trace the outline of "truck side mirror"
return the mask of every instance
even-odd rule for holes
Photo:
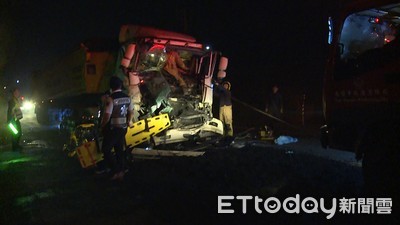
[[[126,49],[124,56],[124,57],[121,61],[121,66],[123,66],[125,68],[129,67],[131,60],[135,52],[136,45],[134,44],[129,44]]]
[[[224,57],[221,57],[220,59],[219,66],[219,70],[217,75],[218,79],[222,79],[226,77],[226,71],[228,63],[228,58]]]

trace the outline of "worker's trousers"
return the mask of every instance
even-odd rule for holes
[[[225,106],[220,107],[219,116],[220,119],[224,125],[224,133],[229,136],[233,136],[233,127],[232,110],[232,105],[228,106],[225,105]]]
[[[18,133],[16,134],[13,133],[11,138],[12,144],[12,149],[13,151],[22,150],[19,148],[21,148],[19,143],[20,141],[21,135],[22,137],[22,132],[21,125],[19,120],[16,120],[14,123],[15,128],[17,129]]]
[[[127,131],[126,128],[114,128],[112,129],[108,128],[105,132],[103,141],[102,146],[102,150],[104,154],[104,159],[106,163],[114,173],[116,173],[124,170],[126,157],[125,154],[125,135]],[[113,154],[112,149],[114,149],[114,153]]]

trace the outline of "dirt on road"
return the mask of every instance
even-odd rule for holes
[[[325,156],[312,153],[305,141],[297,145],[275,146],[270,144],[264,145],[252,143],[238,148],[228,148],[208,149],[202,157],[168,157],[155,160],[133,160],[123,182],[112,182],[107,175],[96,175],[93,169],[82,169],[77,159],[68,157],[61,149],[57,133],[50,130],[30,133],[31,140],[46,136],[41,145],[25,145],[23,152],[11,152],[4,146],[0,151],[0,224],[99,224],[322,224],[391,224],[393,215],[343,214],[337,210],[331,219],[327,219],[327,214],[318,207],[318,213],[307,213],[300,208],[300,213],[288,214],[281,209],[278,213],[268,213],[263,206],[263,202],[259,205],[262,210],[261,215],[257,212],[254,201],[248,201],[246,214],[243,214],[243,202],[236,200],[228,201],[232,206],[218,207],[218,196],[252,196],[253,200],[257,196],[264,201],[272,196],[283,202],[285,198],[299,196],[300,201],[310,196],[316,199],[324,198],[329,206],[333,198],[366,198],[363,188],[361,169],[359,165],[343,160]],[[218,209],[231,209],[235,212],[231,214],[219,214]]]

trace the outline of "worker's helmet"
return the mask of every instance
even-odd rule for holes
[[[223,87],[226,83],[228,86],[228,90],[232,89],[231,88],[231,83],[228,81],[224,81],[222,84]]]

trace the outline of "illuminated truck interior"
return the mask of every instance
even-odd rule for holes
[[[351,78],[382,66],[382,64],[390,62],[398,58],[399,54],[400,41],[399,37],[400,11],[400,4],[393,4],[382,7],[371,9],[354,13],[348,16],[344,22],[339,41],[339,52],[340,57],[337,57],[338,62],[336,63],[337,67],[334,74],[336,80]]]
[[[400,56],[400,3],[386,3],[378,1],[351,1],[337,9],[328,21],[329,29],[328,42],[331,46],[324,78],[324,93],[323,98],[325,125],[321,127],[321,140],[323,146],[353,151],[357,149],[364,134],[377,124],[384,124],[396,119],[399,106],[399,89],[400,77],[398,76],[400,68],[399,64]]]
[[[203,116],[211,116],[211,106],[201,105],[203,97],[203,85],[204,75],[203,71],[208,69],[210,63],[205,63],[205,61],[209,61],[211,53],[204,55],[204,51],[197,49],[190,50],[156,44],[148,48],[150,50],[144,50],[138,53],[138,61],[135,67],[140,80],[139,87],[142,97],[141,110],[139,118],[153,116],[162,113],[168,113],[171,118],[181,117],[181,125],[191,125],[196,120],[195,124],[203,124]],[[176,51],[186,66],[190,70],[181,72],[181,76],[184,81],[185,85],[180,84],[179,80],[167,72],[164,68],[167,58],[166,51]],[[202,67],[199,65],[206,65],[206,67]]]

